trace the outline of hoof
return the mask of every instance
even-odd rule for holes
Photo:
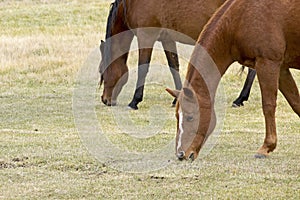
[[[233,108],[237,108],[243,106],[245,105],[242,103],[238,104],[240,103],[233,103],[232,106]]]
[[[267,157],[267,155],[257,153],[254,157],[258,159],[266,159]]]
[[[234,103],[232,105],[233,108],[238,108],[240,106]]]
[[[137,104],[136,104],[132,102],[129,104],[128,103],[128,108],[135,110],[138,110]]]
[[[138,108],[132,108],[132,107],[128,105],[127,108],[131,110],[138,110]]]

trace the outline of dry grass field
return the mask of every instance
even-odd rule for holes
[[[214,148],[208,150],[193,163],[177,161],[173,152],[176,124],[174,109],[170,107],[172,99],[164,90],[166,86],[172,87],[171,78],[167,68],[167,62],[161,50],[156,50],[153,55],[152,68],[147,79],[144,102],[140,104],[139,112],[126,109],[134,90],[137,55],[136,51],[129,54],[130,80],[120,95],[118,106],[112,108],[104,106],[100,101],[101,89],[96,88],[97,74],[92,75],[90,87],[92,93],[86,90],[87,99],[94,103],[91,114],[82,119],[78,109],[90,105],[88,101],[81,107],[76,105],[80,79],[88,68],[96,72],[99,54],[97,50],[100,42],[104,37],[110,1],[64,0],[0,0],[0,163],[0,199],[300,199],[300,193],[300,122],[299,118],[291,109],[281,94],[279,94],[277,113],[278,146],[268,159],[255,159],[254,154],[263,141],[264,135],[264,122],[261,106],[260,90],[256,79],[249,100],[243,107],[237,109],[231,108],[231,104],[241,90],[246,73],[239,74],[240,66],[233,65],[222,80],[223,91],[227,95],[224,99],[225,115],[219,135],[215,135]],[[88,137],[96,124],[101,135],[95,135],[95,141]],[[181,58],[181,73],[183,78],[188,60]],[[292,71],[299,87],[300,87],[300,71]],[[103,143],[103,137],[109,144]]]

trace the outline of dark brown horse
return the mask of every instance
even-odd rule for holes
[[[203,27],[216,10],[226,1],[224,0],[192,0],[188,1],[176,0],[169,1],[165,0],[154,0],[150,1],[140,0],[116,0],[112,5],[107,22],[106,35],[106,42],[102,41],[100,47],[102,58],[99,68],[101,76],[101,83],[104,82],[104,89],[101,97],[104,104],[109,105],[115,105],[117,97],[128,78],[128,68],[126,64],[129,49],[134,35],[137,36],[139,49],[138,76],[135,93],[133,98],[129,105],[133,109],[138,109],[137,104],[142,101],[145,79],[147,75],[153,47],[155,41],[161,41],[163,46],[174,81],[176,89],[181,90],[182,86],[179,74],[179,65],[175,41],[193,45]],[[249,70],[248,77],[242,92],[238,99],[233,102],[235,106],[243,105],[243,101],[247,101],[255,74],[255,70]],[[189,37],[183,37],[169,33],[166,29],[175,30]],[[165,28],[158,31],[147,31],[147,29],[139,29],[137,28],[150,27]],[[173,104],[177,103],[174,99]]]
[[[189,64],[185,83],[182,92],[167,90],[174,96],[179,97],[179,102],[176,109],[178,124],[177,141],[177,155],[179,159],[195,159],[205,141],[214,128],[216,124],[215,112],[213,108],[216,89],[221,78],[231,64],[236,61],[246,66],[256,69],[262,96],[262,104],[265,120],[266,134],[263,145],[259,149],[256,157],[262,158],[268,156],[276,147],[277,141],[275,115],[278,88],[281,91],[296,114],[300,117],[300,100],[299,91],[291,74],[289,68],[300,69],[300,1],[290,0],[292,1],[280,0],[273,1],[265,0],[228,0],[214,15],[201,33],[198,40]]]

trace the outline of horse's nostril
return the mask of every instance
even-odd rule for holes
[[[101,101],[102,99],[103,104],[107,105],[108,102],[106,98],[105,100],[102,95],[101,97]]]
[[[184,151],[180,151],[177,155],[177,156],[179,160],[183,160],[184,156],[185,156],[185,152]]]
[[[194,161],[195,158],[194,153],[191,153],[189,156],[189,160]]]

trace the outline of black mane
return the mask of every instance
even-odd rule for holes
[[[112,25],[114,22],[115,21],[119,6],[122,1],[123,0],[115,0],[115,2],[111,3],[109,14],[107,22],[106,32],[106,36],[105,39],[109,38],[110,36],[111,38],[111,29]]]

